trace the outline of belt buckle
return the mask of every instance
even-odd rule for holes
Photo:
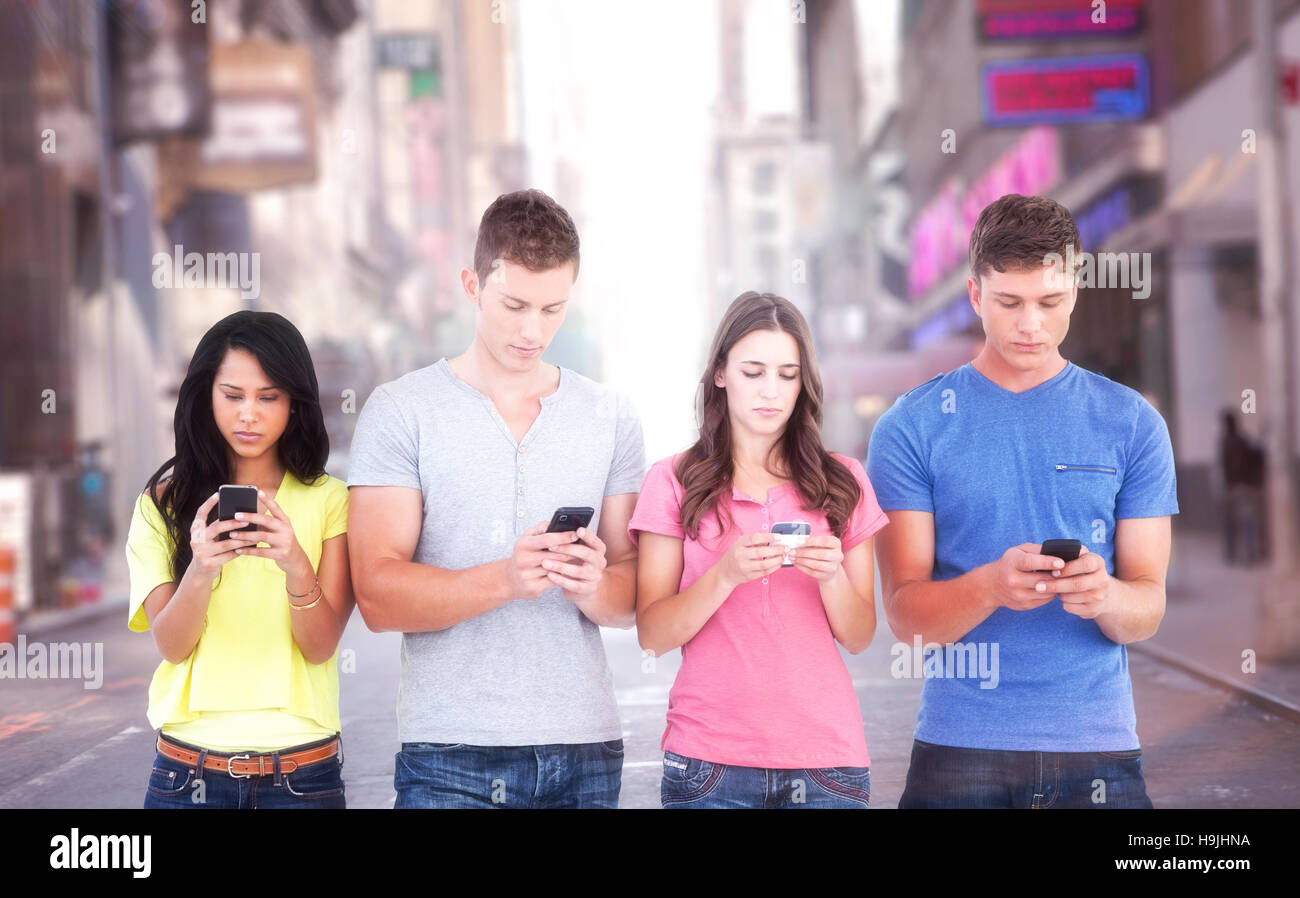
[[[227,773],[233,778],[251,778],[252,774],[234,774],[232,767],[233,761],[237,759],[249,760],[251,756],[247,753],[230,756],[227,762]]]

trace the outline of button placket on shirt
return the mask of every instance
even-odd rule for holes
[[[771,601],[769,581],[770,577],[764,576],[761,580],[761,615],[769,618],[771,610]],[[762,522],[761,527],[764,532],[770,531],[769,508],[771,501],[761,502],[745,495],[742,500],[759,504]]]
[[[524,481],[525,467],[522,463],[525,450],[525,446],[521,445],[517,447],[516,457],[517,467],[517,495],[516,500],[518,509],[517,514],[517,518],[523,518],[524,514],[522,506],[524,501]]]

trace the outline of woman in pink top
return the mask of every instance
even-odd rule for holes
[[[748,291],[731,304],[714,339],[702,385],[700,438],[689,450],[654,464],[646,476],[628,532],[639,547],[637,624],[640,645],[657,656],[681,646],[682,663],[669,697],[661,797],[663,807],[866,807],[869,799],[869,760],[857,697],[836,643],[855,654],[867,648],[875,631],[872,535],[888,523],[859,461],[825,451],[820,436],[822,389],[808,327],[800,312],[785,298]],[[783,567],[784,549],[773,542],[773,524],[806,521],[812,534]]]

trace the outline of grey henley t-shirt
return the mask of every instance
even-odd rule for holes
[[[590,506],[596,510],[589,529],[596,533],[604,496],[639,492],[645,473],[645,452],[640,421],[626,397],[564,367],[556,393],[540,398],[541,412],[519,444],[489,398],[455,376],[446,359],[377,387],[362,408],[351,447],[349,486],[402,486],[421,490],[423,505],[422,528],[412,561],[455,571],[509,558],[521,534],[563,506]],[[599,629],[553,586],[537,599],[519,599],[440,631],[403,633],[398,710],[399,741],[507,745],[598,742],[621,738],[621,726]]]

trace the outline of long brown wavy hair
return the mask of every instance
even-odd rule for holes
[[[822,511],[837,538],[843,538],[845,527],[861,497],[861,489],[853,473],[822,446],[821,436],[823,392],[810,332],[804,317],[789,300],[772,294],[749,291],[738,296],[729,307],[715,335],[702,379],[696,413],[701,433],[696,443],[679,457],[674,471],[685,492],[680,513],[683,530],[693,539],[698,540],[700,520],[712,509],[723,533],[732,525],[721,500],[733,487],[733,448],[726,390],[715,385],[716,374],[725,368],[732,346],[755,330],[778,330],[788,334],[797,342],[802,386],[796,404],[765,464],[771,473],[773,461],[783,462],[805,509]]]

